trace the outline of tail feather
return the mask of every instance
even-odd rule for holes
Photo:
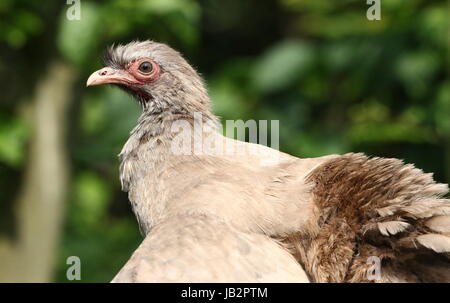
[[[435,216],[425,222],[425,225],[432,230],[438,232],[448,235],[450,235],[450,216]]]
[[[445,282],[450,279],[450,200],[444,197],[448,192],[448,185],[435,183],[431,174],[425,174],[419,169],[398,159],[370,158],[362,154],[347,154],[328,161],[312,171],[306,180],[314,185],[312,194],[318,213],[313,233],[291,236],[288,240],[297,257],[314,281],[319,282],[378,282]],[[368,260],[380,260],[380,274],[373,279],[367,274],[375,265]]]
[[[436,234],[430,234],[432,233],[428,234],[421,235],[417,237],[417,241],[422,245],[427,248],[434,250],[435,252],[442,253],[450,252],[450,237],[444,236],[446,235]]]

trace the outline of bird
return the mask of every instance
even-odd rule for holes
[[[144,239],[111,282],[291,282],[295,283],[384,282],[450,282],[450,200],[446,197],[449,185],[434,182],[433,175],[399,159],[368,156],[362,153],[335,154],[314,158],[298,158],[266,146],[225,137],[220,130],[220,120],[212,111],[211,102],[204,80],[179,52],[165,44],[149,40],[109,46],[104,57],[104,67],[89,76],[86,86],[110,84],[126,91],[141,105],[142,113],[119,155],[121,187],[126,191]]]

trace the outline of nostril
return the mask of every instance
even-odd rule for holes
[[[99,75],[103,76],[107,75],[108,71],[107,73],[107,70],[103,70],[99,72]]]

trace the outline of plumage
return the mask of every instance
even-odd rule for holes
[[[435,216],[425,222],[426,226],[435,231],[446,234],[450,234],[450,216]]]
[[[434,250],[435,252],[442,253],[449,253],[450,251],[450,237],[444,236],[446,235],[437,234],[433,234],[429,233],[431,234],[426,234],[418,236],[417,239],[418,242],[425,247]]]
[[[105,68],[92,74],[86,85],[113,83],[132,94],[142,106],[143,112],[120,154],[120,172],[122,187],[129,195],[129,199],[145,239],[113,281],[118,282],[425,282],[450,281],[449,241],[450,201],[445,198],[449,186],[435,183],[431,175],[397,159],[371,158],[361,154],[332,155],[318,158],[300,159],[267,147],[238,141],[222,136],[218,127],[218,118],[211,112],[209,96],[201,78],[179,53],[164,44],[144,40],[110,48],[106,54]],[[367,262],[375,256],[381,263],[381,276],[373,281],[367,273],[372,265]]]

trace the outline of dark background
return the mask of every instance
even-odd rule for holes
[[[435,174],[436,180],[448,183],[450,179],[450,86],[448,79],[448,4],[444,1],[422,0],[381,0],[381,21],[370,21],[365,17],[369,5],[360,0],[226,0],[193,1],[189,0],[125,0],[95,1],[81,0],[81,20],[67,20],[66,13],[71,6],[62,1],[1,0],[0,9],[0,281],[66,281],[67,256],[80,256],[82,282],[105,282],[110,280],[142,240],[125,193],[121,192],[118,180],[118,154],[139,114],[140,108],[123,92],[111,87],[85,88],[85,82],[90,73],[101,67],[101,57],[106,46],[114,42],[126,43],[135,39],[151,39],[166,43],[182,52],[206,79],[216,114],[225,119],[280,120],[280,150],[302,157],[314,157],[332,153],[361,152],[376,156],[397,157]]]

